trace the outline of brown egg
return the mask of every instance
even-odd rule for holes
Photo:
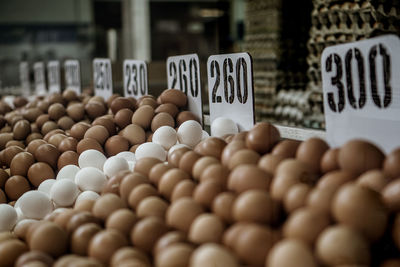
[[[70,135],[78,140],[80,140],[84,138],[84,135],[86,131],[90,128],[90,125],[86,123],[80,122],[76,124],[71,128]]]
[[[145,175],[135,172],[125,176],[120,184],[119,190],[119,194],[124,202],[128,204],[128,198],[130,193],[137,185],[145,183],[149,183],[149,181]]]
[[[186,151],[182,156],[179,162],[179,169],[180,169],[186,172],[191,175],[193,167],[197,160],[201,158],[201,155],[200,155],[193,151]]]
[[[144,130],[141,126],[134,124],[130,124],[124,128],[120,133],[120,135],[121,135],[128,140],[130,145],[142,144],[143,143],[146,141],[145,131]]]
[[[58,103],[62,104],[66,102],[65,101],[62,96],[62,95],[58,93],[54,93],[52,94],[47,98],[50,104]]]
[[[127,139],[122,136],[115,135],[108,138],[104,146],[106,154],[108,157],[116,155],[121,152],[129,150],[129,143]]]
[[[147,252],[151,252],[156,242],[161,236],[167,232],[167,227],[162,219],[157,217],[147,217],[142,219],[138,222],[136,224],[132,230],[130,235],[132,243],[138,248],[143,250]]]
[[[6,182],[9,177],[9,175],[5,170],[1,169],[0,170],[0,188],[4,188],[4,186]]]
[[[391,211],[399,212],[400,210],[400,179],[396,179],[387,184],[382,191],[382,195],[383,203],[384,201],[386,207]]]
[[[203,207],[198,203],[197,203],[192,199],[188,197],[184,197],[177,200],[170,205],[167,211],[166,216],[166,221],[168,225],[184,232],[188,232],[191,224],[196,217],[200,214],[204,212]]]
[[[150,267],[150,262],[148,256],[142,251],[136,248],[130,247],[123,247],[119,249],[118,249],[113,255],[111,259],[111,266],[115,267],[120,266],[127,261],[133,261],[135,265],[136,261],[138,261],[142,264],[148,264]],[[149,267],[146,265],[142,266],[145,267]]]
[[[129,236],[132,229],[138,220],[138,219],[135,213],[128,209],[121,209],[114,211],[107,219],[105,226],[108,229],[113,229],[118,231],[125,236]]]
[[[72,126],[76,123],[71,118],[67,116],[64,116],[60,118],[57,122],[58,126],[62,129],[64,130],[68,130],[72,128]]]
[[[154,116],[151,122],[151,129],[154,133],[159,127],[163,126],[166,126],[175,127],[175,121],[173,117],[169,114],[165,112],[160,112]]]
[[[163,219],[165,218],[165,214],[167,210],[168,206],[168,203],[164,200],[157,196],[149,196],[140,201],[136,208],[136,210],[137,216],[141,218],[153,216]]]
[[[166,164],[162,162],[155,164],[151,169],[148,175],[148,177],[152,184],[158,186],[160,180],[163,174],[167,171],[173,168],[170,164]]]
[[[386,157],[383,164],[383,170],[386,176],[387,176],[390,178],[395,178],[400,177],[400,149],[396,149],[392,151],[386,156]]]
[[[97,224],[93,223],[88,223],[80,226],[74,231],[71,237],[70,249],[74,254],[81,255],[87,255],[89,245],[91,238],[103,229]]]
[[[106,114],[106,108],[103,104],[95,101],[91,101],[93,102],[90,102],[85,105],[85,109],[86,113],[90,119],[94,119],[103,115]]]
[[[281,141],[275,145],[271,152],[272,155],[278,155],[284,158],[295,158],[296,156],[296,152],[301,142],[296,140],[295,140],[286,139]]]
[[[125,177],[126,176],[132,172],[128,170],[123,170],[118,172],[108,180],[105,186],[104,185],[101,194],[109,193],[113,193],[117,195],[119,195],[119,191],[120,185],[122,181]]]
[[[244,164],[237,167],[230,173],[228,180],[228,189],[233,191],[239,193],[243,192],[247,190],[254,189],[268,190],[272,179],[271,175],[257,167],[253,165]]]
[[[231,192],[222,192],[215,197],[213,201],[211,209],[212,209],[213,213],[214,213],[226,222],[228,223],[232,223],[233,221],[233,217],[232,208],[236,198],[235,194]]]
[[[151,106],[147,105],[145,105],[138,108],[133,115],[132,118],[131,122],[145,129],[149,128],[152,120],[154,116],[154,110]]]
[[[53,137],[55,135],[56,135],[60,134],[65,135],[65,132],[63,130],[59,129],[55,129],[53,130],[52,130],[45,135],[44,134],[43,140],[46,140],[44,141],[49,142],[49,139]]]
[[[33,140],[42,139],[43,137],[43,135],[39,133],[32,133],[29,135],[28,136],[25,141],[26,144],[30,144]]]
[[[400,266],[400,259],[391,259],[387,260],[383,261],[383,263],[379,266],[382,267],[396,267]]]
[[[263,170],[273,175],[275,172],[280,163],[285,159],[284,157],[280,155],[267,154],[260,158],[260,159],[258,162],[257,166]]]
[[[240,140],[241,141],[233,141],[228,144],[223,150],[221,157],[221,161],[223,165],[228,166],[229,161],[232,156],[238,151],[246,148],[245,142]]]
[[[30,190],[31,190],[31,188],[28,181],[25,177],[19,175],[16,175],[12,176],[6,181],[4,189],[7,196],[9,200],[16,200],[26,192]]]
[[[133,117],[133,112],[131,109],[125,108],[123,109],[121,109],[115,114],[114,119],[115,124],[121,129],[125,128],[125,127],[131,123],[132,115]]]
[[[92,149],[97,150],[102,153],[105,154],[101,145],[96,139],[90,138],[85,138],[81,140],[80,140],[77,145],[76,150],[77,153],[80,154],[86,150]]]
[[[283,200],[283,204],[285,209],[287,213],[290,213],[297,209],[302,207],[306,205],[306,202],[309,194],[312,189],[309,185],[302,183],[292,185],[289,189]]]
[[[23,242],[19,240],[15,239],[11,240],[8,240],[0,243],[0,265],[6,267],[13,267],[17,260],[21,255],[29,250],[26,244]]]
[[[193,181],[188,179],[184,179],[176,184],[172,192],[170,200],[172,202],[174,202],[179,199],[185,197],[192,197],[194,191],[196,187],[196,185]]]
[[[13,140],[11,140],[7,142],[5,146],[7,148],[11,146],[17,146],[21,148],[25,148],[25,146],[23,142],[21,141]]]
[[[66,251],[67,247],[68,241],[67,233],[59,226],[55,223],[51,222],[44,223],[38,223],[35,228],[28,240],[30,249],[32,250],[36,250],[44,252],[54,257],[58,257],[62,255]]]
[[[301,182],[309,184],[313,184],[315,180],[315,176],[311,174],[309,167],[304,163],[296,159],[284,159],[278,166],[275,172],[275,175],[272,181],[271,186],[271,195],[274,199],[279,200],[283,200],[291,186]]]
[[[63,134],[59,133],[52,135],[47,139],[47,141],[48,143],[54,145],[52,146],[58,147],[62,141],[63,140],[66,138],[67,138],[67,136]]]
[[[278,204],[274,201],[272,199],[268,192],[261,190],[254,189],[252,190],[248,190],[240,194],[236,199],[233,204],[232,209],[232,214],[235,221],[251,222],[260,223],[270,223],[275,221],[278,219],[280,210]]]
[[[255,224],[244,225],[243,230],[240,231],[235,244],[234,249],[236,253],[243,262],[250,265],[259,266],[263,266],[269,251],[272,247],[274,243],[274,239],[272,230],[268,227]]]
[[[48,111],[49,117],[50,119],[55,121],[59,119],[65,115],[66,115],[66,110],[62,104],[58,103],[53,103],[55,104],[50,105]]]
[[[283,228],[283,234],[285,238],[291,238],[300,240],[312,247],[320,234],[323,230],[329,226],[330,222],[329,214],[309,207],[303,207],[291,213],[289,217],[286,221]]]
[[[329,187],[322,188],[314,187],[309,193],[306,200],[306,206],[307,206],[316,210],[327,213],[330,213],[332,201],[337,190]]]
[[[85,199],[83,200],[78,201],[80,202],[76,202],[74,206],[74,210],[79,211],[86,211],[91,212],[93,208],[95,201],[96,200],[90,199]]]
[[[380,195],[374,191],[354,184],[345,184],[337,192],[332,203],[332,213],[335,219],[339,222],[348,225],[357,229],[364,234],[371,240],[376,240],[383,235],[388,219],[387,212],[384,205],[381,200]]]
[[[186,179],[190,179],[190,178],[189,174],[177,168],[172,168],[174,169],[169,170],[163,174],[160,180],[158,185],[158,189],[161,195],[163,195],[166,199],[170,200],[173,191],[175,186],[181,181]]]
[[[214,157],[209,156],[206,156],[202,157],[196,161],[192,168],[192,175],[194,179],[199,180],[201,175],[205,169],[207,167],[213,164],[215,164],[219,163],[219,160]]]
[[[126,246],[128,243],[126,237],[118,231],[113,229],[107,229],[96,233],[90,241],[88,251],[88,255],[100,261],[104,264],[108,264],[110,262],[111,258],[116,251],[120,248]]]
[[[32,107],[32,108],[25,109],[23,112],[23,117],[29,121],[30,122],[35,122],[38,117],[43,114],[43,111],[36,107]]]
[[[4,191],[2,191],[4,190],[0,188],[0,204],[7,203],[7,198]]]
[[[45,135],[50,132],[59,128],[57,124],[53,121],[48,121],[44,123],[41,129],[41,131],[42,135]]]
[[[33,186],[38,187],[44,180],[51,179],[55,179],[55,174],[51,166],[46,163],[42,162],[37,162],[29,167],[27,176],[29,180]]]
[[[79,213],[79,211],[74,209],[68,208],[64,210],[62,211],[64,212],[57,213],[55,217],[52,221],[61,227],[66,231],[67,225],[71,217]]]
[[[133,188],[132,190],[129,194],[128,201],[129,206],[133,209],[136,209],[140,202],[145,198],[149,196],[157,196],[158,194],[157,190],[151,185],[146,183],[142,184],[140,184]]]
[[[96,200],[92,210],[93,215],[105,221],[111,213],[112,213],[116,210],[124,208],[126,208],[126,205],[122,199],[118,196],[114,194],[110,193],[106,193]]]
[[[226,146],[226,142],[223,140],[219,138],[213,137],[209,137],[199,143],[195,148],[195,152],[199,153],[200,155],[207,156],[216,157],[214,158],[220,159],[223,151]]]
[[[225,187],[226,187],[228,179],[230,172],[228,168],[222,165],[217,163],[218,164],[213,164],[205,168],[200,177],[200,182],[204,182],[208,180],[218,181],[219,183]]]
[[[85,132],[84,138],[92,138],[96,140],[100,145],[103,145],[109,136],[109,132],[108,131],[104,126],[100,125],[95,125],[91,127]]]
[[[174,244],[166,248],[157,255],[155,259],[156,266],[163,267],[182,267],[189,266],[190,258],[191,255],[194,249],[192,245],[180,243],[178,244]]]
[[[63,167],[67,165],[74,165],[78,166],[78,160],[79,156],[76,152],[72,151],[65,151],[67,152],[63,152],[58,159],[57,163],[57,167],[59,170]]]
[[[10,166],[13,158],[19,153],[24,152],[24,149],[21,148],[17,146],[11,146],[6,148],[0,152],[2,155],[2,162],[3,160],[6,166]]]
[[[333,148],[327,150],[322,157],[320,163],[320,169],[322,173],[328,173],[328,172],[340,169],[339,162],[338,163],[339,148]]]
[[[294,239],[286,239],[274,245],[269,254],[266,261],[265,266],[274,267],[288,266],[309,267],[314,267],[318,266],[312,252],[311,248],[302,242],[298,240]]]
[[[351,140],[342,146],[339,152],[338,159],[341,169],[347,170],[356,174],[356,175],[360,175],[366,171],[374,169],[381,169],[383,165],[384,155],[382,151],[377,147],[371,143],[361,140]]]
[[[58,150],[62,153],[66,151],[76,151],[77,146],[78,142],[75,138],[71,137],[67,137],[62,140],[58,146]]]
[[[169,231],[159,238],[154,247],[153,251],[153,255],[156,255],[166,248],[173,244],[182,243],[186,242],[186,236],[183,232],[179,231]]]
[[[356,177],[351,173],[347,171],[337,170],[336,171],[332,171],[328,173],[321,177],[317,184],[318,189],[319,188],[330,188],[334,190],[338,189],[340,186],[346,183],[355,179]]]
[[[44,124],[45,123],[50,120],[50,116],[47,114],[42,114],[38,116],[35,121],[38,128],[41,129],[42,129],[42,128]]]
[[[231,170],[235,169],[234,168],[243,164],[248,164],[257,165],[258,162],[260,158],[259,154],[253,150],[249,149],[244,149],[237,151],[230,159],[228,163],[228,168]]]
[[[29,265],[34,262],[38,262],[43,264],[43,266],[50,267],[52,266],[54,262],[53,258],[48,255],[48,254],[38,251],[30,251],[22,254],[18,259],[15,264],[15,267],[18,267],[35,266]]]
[[[72,119],[77,122],[82,120],[83,118],[84,120],[85,112],[85,106],[81,103],[76,103],[69,105],[66,110],[68,116]]]
[[[3,150],[4,149],[7,142],[11,140],[13,140],[13,133],[0,133],[0,150]]]
[[[222,239],[223,232],[225,227],[223,221],[217,216],[211,213],[205,213],[196,217],[191,225],[188,236],[188,239],[192,242],[196,244],[211,243],[220,243]]]
[[[129,109],[133,111],[135,110],[135,106],[131,101],[126,98],[122,97],[118,97],[111,101],[111,103],[110,108],[113,114],[116,114],[119,110],[124,109]]]
[[[170,103],[175,105],[179,108],[185,107],[187,104],[187,97],[182,91],[174,89],[166,89],[168,90],[164,90],[160,96],[160,99],[162,104],[166,103]]]
[[[175,167],[178,167],[179,165],[180,160],[183,155],[184,154],[188,151],[190,150],[190,149],[186,147],[182,147],[175,150],[170,154],[168,156],[168,163]]]
[[[31,133],[31,129],[29,121],[25,120],[21,120],[17,122],[16,122],[13,128],[13,136],[15,140],[25,140],[27,136]]]
[[[95,223],[99,225],[101,225],[101,220],[95,217],[91,212],[87,211],[81,211],[71,216],[66,225],[66,229],[68,233],[72,233],[82,225],[89,223]]]
[[[44,162],[50,165],[53,169],[57,169],[57,162],[60,155],[60,153],[56,147],[50,144],[41,144],[36,150],[34,155],[37,161],[42,162]]]
[[[319,236],[316,245],[316,253],[319,260],[323,263],[331,266],[344,265],[346,264],[351,265],[364,264],[369,265],[370,261],[370,254],[367,241],[365,239],[360,233],[347,226],[341,225],[337,225],[325,229]]]
[[[310,138],[300,144],[297,150],[296,155],[296,159],[306,164],[307,164],[310,169],[311,172],[316,173],[320,173],[320,166],[321,158],[322,158],[324,154],[329,148],[328,144],[323,140],[319,138]]]
[[[156,115],[157,114],[163,112],[165,112],[169,114],[174,118],[175,118],[179,111],[176,105],[169,103],[159,105],[155,110]]]
[[[280,134],[276,127],[266,122],[262,122],[257,124],[248,132],[246,139],[246,144],[247,148],[252,149],[261,154],[265,154],[266,152],[270,151],[273,146],[280,140]]]
[[[21,152],[14,156],[14,157],[11,162],[10,167],[10,174],[13,175],[19,175],[27,177],[26,176],[29,168],[35,161],[35,160],[32,154],[28,152]]]
[[[93,121],[92,126],[99,125],[104,126],[107,130],[110,136],[115,135],[117,131],[116,130],[116,125],[115,125],[113,117],[109,115],[105,115],[97,118]]]
[[[193,199],[198,203],[199,203],[208,208],[210,208],[215,197],[224,191],[224,187],[220,182],[211,180],[207,180],[203,182],[202,182],[194,189],[193,194]]]
[[[379,170],[370,170],[358,177],[356,183],[359,185],[364,186],[379,193],[383,190],[384,187],[388,184],[389,180],[385,176],[383,171]]]
[[[153,166],[161,162],[159,159],[151,158],[143,158],[138,160],[137,159],[134,170],[136,172],[138,172],[148,177],[151,169],[152,169]]]
[[[149,97],[147,96],[143,98],[138,102],[138,106],[140,107],[146,105],[148,105],[154,108],[154,109],[157,108],[158,104],[154,98],[153,97]]]

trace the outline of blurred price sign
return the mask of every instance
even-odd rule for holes
[[[234,53],[230,54],[213,55],[208,58],[207,64],[210,117],[210,123],[212,124],[213,120],[219,117],[227,117],[237,123],[240,131],[249,130],[253,127],[255,122],[254,111],[253,69],[251,56],[247,53]]]
[[[93,61],[93,80],[95,95],[98,96],[102,96],[107,102],[107,99],[111,96],[113,92],[112,77],[112,72],[111,63],[110,59],[102,58],[95,58]]]
[[[48,83],[49,93],[60,93],[61,91],[60,71],[60,66],[59,61],[53,60],[55,61],[49,61],[47,64],[47,69]]]
[[[71,90],[75,91],[78,95],[81,93],[81,80],[80,65],[79,60],[67,60],[64,62],[65,80],[65,88]]]
[[[190,54],[186,55],[182,55],[178,56],[168,57],[167,62],[167,67],[168,89],[176,89],[180,90],[186,94],[188,98],[188,108],[191,112],[195,114],[202,124],[203,119],[202,104],[201,88],[200,75],[200,68],[199,59],[197,54]]]
[[[25,95],[29,95],[30,91],[30,86],[29,67],[29,63],[27,62],[21,62],[19,66],[19,73],[20,81],[20,85]]]
[[[147,65],[145,61],[141,60],[124,60],[123,66],[124,86],[124,93],[125,97],[131,96],[137,98],[148,94],[148,78]]]
[[[35,94],[38,95],[43,95],[47,94],[46,84],[45,77],[45,70],[44,63],[42,62],[35,62],[33,68],[34,72],[35,90]]]
[[[400,39],[394,35],[387,35],[361,41],[328,47],[323,52],[321,59],[323,87],[324,107],[326,121],[327,139],[332,146],[339,146],[351,139],[358,138],[368,139],[381,147],[387,152],[399,145],[397,134],[400,130],[400,74]]]

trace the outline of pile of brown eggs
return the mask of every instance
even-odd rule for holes
[[[400,266],[400,148],[387,155],[371,143],[355,139],[338,148],[329,148],[325,141],[315,138],[301,142],[281,139],[278,130],[269,123],[258,123],[253,129],[223,138],[210,137],[203,140],[194,147],[179,147],[169,154],[166,162],[153,158],[138,159],[132,171],[124,170],[109,178],[99,198],[82,200],[67,208],[56,208],[42,220],[25,219],[18,222],[13,230],[0,233],[0,266],[101,266],[168,267],[245,266],[249,267],[378,266],[388,267]],[[135,151],[138,145],[151,140],[152,134],[161,126],[177,127],[186,121],[196,119],[192,113],[184,110],[188,99],[178,90],[166,90],[157,100],[149,95],[138,100],[114,96],[105,103],[101,98],[85,95],[77,96],[70,90],[28,103],[24,98],[15,98],[13,109],[4,102],[0,102],[0,164],[0,202],[12,205],[26,192],[37,187],[45,180],[55,178],[61,168],[70,164],[78,165],[79,154],[93,148],[109,157],[124,151]]]

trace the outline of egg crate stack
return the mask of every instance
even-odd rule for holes
[[[308,68],[307,74],[309,79],[307,90],[310,91],[309,97],[310,107],[306,115],[305,126],[314,125],[311,127],[324,128],[323,104],[321,72],[320,60],[323,49],[326,47],[343,43],[352,42],[384,34],[393,33],[400,34],[400,5],[399,1],[367,0],[344,1],[326,0],[313,0],[314,8],[311,15],[312,26],[310,30],[310,37],[307,43],[309,54],[307,58]]]
[[[299,42],[299,36],[305,36],[310,28],[300,29],[304,31],[304,35],[299,34],[299,29],[292,27],[293,20],[300,19],[297,14],[302,14],[293,11],[294,7],[302,4],[281,0],[248,0],[246,3],[246,13],[245,22],[246,32],[244,48],[249,51],[253,58],[256,120],[261,121],[265,120],[272,121],[279,121],[275,114],[275,106],[280,104],[276,102],[276,96],[280,89],[286,90],[297,88],[303,91],[305,87],[307,63],[301,61],[301,58],[305,58],[307,49],[305,46],[306,40]],[[303,49],[297,49],[303,44]]]

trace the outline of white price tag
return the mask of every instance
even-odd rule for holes
[[[188,98],[188,109],[197,116],[201,124],[203,120],[202,107],[201,85],[200,78],[200,68],[199,59],[197,54],[190,54],[178,56],[168,57],[167,62],[167,67],[168,89],[176,89],[180,90],[186,94]]]
[[[124,86],[124,93],[125,97],[131,96],[137,98],[148,94],[148,83],[147,66],[145,61],[141,60],[124,60],[123,66]]]
[[[29,70],[29,66],[28,62],[21,62],[19,66],[20,81],[20,85],[22,89],[24,95],[29,95],[30,93],[30,83]]]
[[[255,122],[254,111],[254,95],[253,80],[252,57],[247,53],[236,53],[232,54],[213,55],[208,58],[207,64],[210,118],[211,125],[213,120],[219,117],[227,117],[237,123],[240,131],[249,130],[253,127]]]
[[[75,91],[79,96],[81,92],[81,80],[80,65],[79,60],[67,60],[64,62],[65,78],[65,88],[71,90]]]
[[[47,69],[48,83],[49,93],[61,93],[60,74],[60,66],[59,61],[53,60],[55,61],[49,61],[47,64]]]
[[[112,92],[113,94],[112,75],[111,63],[110,59],[100,58],[95,58],[93,61],[93,79],[95,95],[97,96],[101,96],[103,97],[106,102],[110,96],[111,98]]]
[[[400,132],[400,54],[400,39],[394,35],[387,35],[366,40],[329,47],[324,50],[321,59],[323,85],[324,107],[326,121],[327,139],[331,146],[339,146],[351,139],[361,138],[370,140],[388,152],[399,145],[398,133]]]
[[[35,90],[35,94],[38,95],[44,95],[47,93],[45,77],[45,70],[44,63],[42,62],[36,62],[33,67],[34,71]]]

